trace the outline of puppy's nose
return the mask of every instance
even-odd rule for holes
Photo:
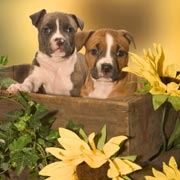
[[[60,47],[60,46],[64,45],[65,41],[63,38],[56,38],[55,40],[56,44]]]
[[[101,68],[104,73],[108,73],[112,71],[113,67],[111,64],[107,63],[103,63],[101,66]]]

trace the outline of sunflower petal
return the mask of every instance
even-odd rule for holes
[[[119,158],[115,158],[113,161],[113,162],[118,170],[119,172],[119,174],[124,175],[128,174],[141,169],[142,168],[138,165],[128,160],[124,160]]]
[[[163,164],[163,171],[169,180],[170,179],[177,179],[176,173],[175,173],[173,168],[169,166],[164,163]]]
[[[49,154],[50,153],[57,158],[61,160],[62,160],[62,155],[60,155],[60,148],[52,147],[48,147],[50,148],[46,148],[46,150]]]
[[[165,176],[166,175],[161,172],[153,168],[152,169],[153,173],[155,177],[159,180],[167,180],[169,179]]]
[[[180,179],[180,170],[178,170],[178,167],[174,157],[172,156],[169,161],[169,166],[173,168],[175,172],[178,179]]]
[[[107,176],[110,178],[115,178],[119,176],[119,172],[116,166],[111,159],[110,161],[109,159],[109,167],[111,168],[108,169]]]
[[[91,133],[88,138],[89,142],[90,145],[93,150],[97,148],[96,147],[94,141],[95,133]]]
[[[59,133],[61,138],[67,138],[79,140],[80,138],[77,134],[70,130],[63,128],[59,128]]]
[[[39,173],[40,175],[47,176],[59,176],[59,178],[68,174],[74,174],[75,170],[76,167],[71,165],[69,165],[61,161],[59,162],[55,162],[48,165],[43,168]]]
[[[126,136],[118,136],[116,137],[111,138],[105,145],[104,144],[103,150],[106,156],[109,158],[117,152],[120,148],[121,147],[119,147],[121,143],[125,141],[127,138]]]

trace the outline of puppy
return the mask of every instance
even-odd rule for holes
[[[130,33],[124,30],[105,29],[101,29],[96,31],[83,32],[79,32],[76,38],[82,39],[83,44],[78,44],[79,49],[84,45],[86,50],[85,54],[85,58],[88,66],[88,74],[85,83],[82,88],[81,92],[81,96],[85,97],[105,99],[108,98],[113,98],[129,96],[135,92],[137,88],[137,83],[129,83],[132,81],[136,81],[137,77],[135,75],[121,71],[123,67],[127,66],[128,62],[128,56],[129,46],[131,42],[135,45],[133,38]]]
[[[87,67],[82,54],[77,53],[75,45],[75,35],[79,27],[82,31],[84,25],[83,21],[74,15],[60,12],[45,13],[47,12],[44,9],[30,16],[32,23],[38,30],[38,34],[39,50],[36,54],[35,58],[32,64],[32,70],[29,76],[26,78],[22,84],[14,84],[10,86],[7,90],[8,92],[13,93],[18,91],[33,92],[38,92],[41,88],[41,92],[49,94],[64,95],[75,96],[79,96],[81,87],[84,83],[87,71]]]

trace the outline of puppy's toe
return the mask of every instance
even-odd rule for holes
[[[17,93],[18,91],[29,92],[29,89],[22,84],[13,84],[6,90],[10,93]]]

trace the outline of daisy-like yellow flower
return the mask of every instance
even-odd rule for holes
[[[133,53],[129,53],[132,60],[135,64],[135,66],[133,67],[126,67],[122,70],[124,71],[131,72],[147,80],[150,84],[152,88],[149,92],[152,94],[164,94],[170,96],[180,96],[180,75],[176,76],[176,69],[175,65],[170,65],[166,66],[165,63],[165,57],[162,46],[159,44],[154,44],[155,52],[154,54],[150,49],[146,51],[145,49],[144,52],[144,57],[141,57]],[[166,82],[162,81],[168,79],[169,82]]]
[[[163,162],[163,172],[157,170],[153,168],[152,170],[153,172],[154,177],[150,176],[145,176],[145,179],[148,180],[180,180],[180,170],[179,170],[176,162],[174,157],[171,157],[169,161],[169,165],[167,165],[167,164]]]
[[[83,162],[87,163],[91,168],[98,168],[107,162],[109,162],[109,168],[107,174],[107,176],[113,180],[123,180],[122,175],[125,175],[142,168],[140,166],[126,159],[122,159],[118,157],[111,159],[111,157],[120,149],[120,145],[128,138],[125,136],[119,136],[111,138],[105,145],[104,143],[103,151],[97,149],[94,141],[95,133],[91,133],[88,137],[88,143],[83,140],[76,134],[70,130],[63,128],[59,128],[60,137],[58,140],[62,147],[63,148],[55,148],[53,147],[45,149],[61,161],[50,164],[45,167],[41,170],[39,174],[45,176],[50,176],[45,180],[60,180],[58,179],[65,180],[78,180],[76,173],[76,167]]]

